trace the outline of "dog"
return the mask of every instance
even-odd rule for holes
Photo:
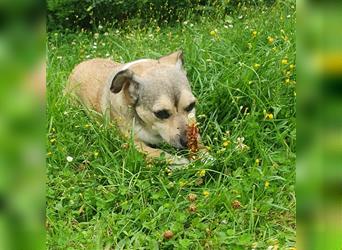
[[[134,142],[137,149],[151,158],[159,157],[163,153],[170,163],[176,165],[183,165],[189,163],[188,158],[171,155],[155,147],[164,142],[178,149],[183,149],[187,147],[187,127],[189,115],[195,116],[196,99],[191,89],[183,64],[183,51],[178,51],[157,59],[142,59],[123,64],[117,63],[109,59],[96,58],[84,61],[75,67],[69,77],[66,92],[75,94],[86,107],[108,116],[114,121],[123,135],[129,137],[133,128]]]

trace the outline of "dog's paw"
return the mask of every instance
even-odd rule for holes
[[[169,164],[170,162],[169,168],[171,169],[182,168],[189,164],[190,163],[189,159],[188,159],[184,157],[178,156],[174,156],[170,159],[169,160]]]
[[[190,163],[189,159],[185,158],[185,157],[176,156],[171,160],[173,165],[186,165]]]
[[[202,163],[204,163],[204,164],[213,162],[215,159],[210,153],[206,151],[202,151],[201,153],[200,151],[200,155],[199,158]]]

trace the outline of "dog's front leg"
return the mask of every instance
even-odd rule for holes
[[[148,146],[144,143],[138,140],[135,140],[135,144],[138,150],[143,153],[146,154],[147,158],[152,160],[159,157],[163,154],[164,154],[166,159],[170,164],[171,165],[185,165],[189,163],[189,161],[187,158],[183,157],[175,156],[167,153],[160,149],[153,148]]]

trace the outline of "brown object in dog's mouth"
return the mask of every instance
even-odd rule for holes
[[[194,154],[199,151],[198,142],[199,130],[196,123],[195,116],[194,114],[189,114],[188,118],[187,133],[187,146],[190,152],[190,158],[194,158]]]

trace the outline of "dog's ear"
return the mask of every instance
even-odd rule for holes
[[[122,90],[124,83],[125,83],[133,79],[133,73],[131,70],[127,69],[123,70],[122,70],[115,74],[111,81],[111,85],[110,88],[111,92],[115,93],[115,94],[120,92]]]
[[[138,99],[139,91],[139,84],[134,74],[131,70],[127,69],[123,70],[122,70],[117,73],[116,73],[111,82],[110,91],[114,93],[119,93],[123,88],[126,93],[124,94],[128,94],[128,97],[134,102]]]
[[[176,65],[179,69],[183,69],[183,53],[180,49],[179,51],[177,51],[168,55],[162,57],[157,60],[162,63],[166,63]]]

